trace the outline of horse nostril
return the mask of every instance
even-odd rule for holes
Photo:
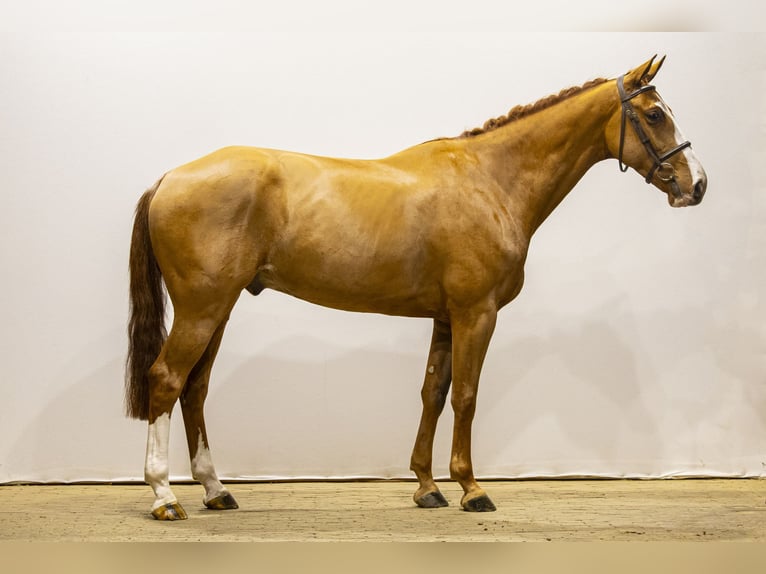
[[[706,186],[703,181],[698,181],[694,188],[693,195],[693,199],[698,202],[701,201],[705,193]]]

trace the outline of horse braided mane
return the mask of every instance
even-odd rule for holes
[[[563,90],[557,94],[545,97],[532,104],[515,106],[506,115],[487,120],[482,127],[467,130],[460,135],[459,138],[469,138],[489,132],[506,125],[514,121],[550,107],[577,94],[581,93],[589,89],[607,82],[605,78],[598,78],[585,83],[581,86],[571,87]]]

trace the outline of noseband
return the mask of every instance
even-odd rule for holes
[[[626,128],[626,118],[630,120],[634,130],[653,162],[653,166],[649,171],[645,179],[646,183],[651,183],[655,173],[660,181],[671,183],[672,190],[674,197],[681,197],[682,194],[675,179],[675,168],[667,160],[684,149],[691,146],[691,142],[686,141],[662,155],[658,154],[640,123],[638,115],[631,103],[632,99],[645,92],[657,90],[654,85],[644,85],[628,95],[624,87],[624,76],[620,76],[617,81],[617,85],[622,106],[622,113],[618,161],[621,172],[626,172],[629,166],[623,163],[623,153]]]

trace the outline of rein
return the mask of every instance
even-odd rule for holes
[[[622,173],[626,172],[629,166],[623,163],[623,155],[626,127],[626,118],[630,120],[634,130],[653,162],[653,166],[649,171],[645,179],[646,183],[651,183],[655,173],[660,181],[671,183],[672,192],[675,197],[682,197],[681,192],[675,178],[675,168],[667,160],[684,149],[691,146],[690,140],[684,142],[662,155],[658,154],[640,123],[638,115],[630,101],[634,98],[643,93],[656,90],[654,85],[644,85],[628,95],[624,87],[624,76],[620,76],[617,81],[617,85],[622,106],[622,113],[619,150],[619,168]]]

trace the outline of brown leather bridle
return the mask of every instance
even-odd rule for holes
[[[624,76],[620,76],[617,81],[617,85],[622,107],[619,153],[618,159],[620,171],[624,173],[630,167],[623,162],[623,153],[626,128],[626,118],[630,120],[634,130],[653,162],[653,166],[649,171],[645,179],[646,183],[651,183],[656,173],[658,180],[671,184],[672,192],[675,197],[681,197],[682,194],[675,178],[675,168],[667,160],[691,145],[691,141],[685,141],[662,155],[658,154],[640,123],[638,115],[631,103],[632,99],[643,93],[656,90],[655,86],[649,84],[642,86],[631,93],[627,94],[624,87]]]

